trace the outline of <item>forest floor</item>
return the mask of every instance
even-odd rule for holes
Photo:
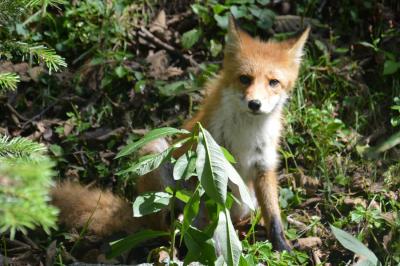
[[[115,156],[123,146],[139,138],[150,129],[168,126],[178,127],[198,109],[204,94],[201,89],[207,79],[221,68],[226,20],[229,12],[236,16],[244,29],[263,38],[286,38],[285,33],[301,30],[305,24],[311,24],[312,31],[298,82],[285,112],[285,132],[280,150],[282,163],[279,170],[280,198],[287,236],[298,250],[292,254],[279,254],[272,251],[262,228],[257,226],[254,239],[243,241],[244,252],[255,263],[270,265],[349,265],[361,258],[340,244],[332,233],[330,225],[343,229],[358,239],[375,254],[383,265],[400,265],[400,171],[398,138],[391,138],[400,123],[400,30],[400,5],[395,1],[299,1],[230,1],[226,3],[177,1],[173,4],[118,1],[111,3],[96,1],[73,1],[58,8],[50,7],[45,15],[15,27],[15,34],[22,40],[38,40],[54,48],[68,62],[68,67],[50,75],[43,65],[0,59],[0,72],[11,71],[18,73],[21,79],[17,90],[0,96],[0,134],[27,137],[46,145],[56,165],[55,181],[67,180],[78,181],[91,187],[105,188],[131,199],[135,196],[134,184],[124,182],[115,173],[128,164],[128,160],[114,160]],[[63,265],[79,261],[94,263],[125,264],[143,263],[149,259],[148,254],[157,254],[149,261],[163,261],[161,246],[167,246],[168,242],[152,241],[112,260],[105,259],[109,243],[122,235],[102,239],[83,231],[68,232],[61,227],[47,235],[39,229],[17,234],[15,240],[3,233],[0,245],[0,265]],[[244,236],[252,225],[250,221],[238,229]],[[180,260],[185,256],[185,247],[178,247]]]

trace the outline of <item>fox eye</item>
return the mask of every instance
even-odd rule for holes
[[[240,75],[239,78],[240,83],[244,85],[250,85],[252,81],[252,77],[248,75]]]
[[[269,85],[272,87],[273,87],[277,86],[280,82],[276,79],[272,79],[269,81]]]

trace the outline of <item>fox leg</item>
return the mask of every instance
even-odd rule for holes
[[[259,204],[261,207],[262,214],[266,228],[268,236],[273,245],[274,248],[279,251],[285,250],[290,251],[291,249],[284,235],[283,225],[282,224],[278,199],[278,183],[275,171],[271,170],[266,171],[258,174],[255,185],[256,196]]]

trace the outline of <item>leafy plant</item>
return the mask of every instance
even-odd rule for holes
[[[136,198],[133,204],[134,216],[138,217],[158,212],[168,207],[172,217],[175,217],[174,202],[178,199],[186,204],[183,212],[184,216],[182,222],[172,219],[171,229],[171,256],[174,249],[176,233],[180,233],[189,252],[185,260],[185,264],[195,260],[212,265],[217,258],[212,242],[216,241],[221,249],[223,260],[229,265],[238,265],[242,251],[242,247],[231,221],[229,211],[232,201],[227,191],[229,179],[239,189],[242,202],[254,210],[253,203],[245,185],[239,175],[227,159],[232,157],[226,150],[222,150],[212,137],[201,125],[197,124],[193,134],[186,131],[172,128],[161,128],[151,131],[143,138],[123,148],[118,154],[117,158],[128,156],[147,143],[161,137],[184,134],[185,138],[179,140],[162,153],[148,155],[141,158],[128,168],[119,173],[124,174],[129,173],[135,176],[144,175],[166,162],[175,162],[173,177],[176,181],[176,185],[164,192],[148,192]],[[205,228],[197,228],[192,225],[199,212],[200,201],[205,201],[207,206],[207,212],[210,219],[210,225]],[[193,191],[183,190],[183,183],[193,175],[197,177],[197,183],[192,187]],[[175,161],[172,155],[174,151],[180,149],[184,145],[188,145],[196,150],[190,149]],[[189,199],[179,196],[189,194]],[[148,237],[154,236],[153,231]],[[113,251],[112,256],[118,254]]]
[[[291,254],[285,251],[279,254],[273,251],[271,243],[267,242],[257,242],[252,244],[245,240],[241,243],[243,243],[243,247],[245,252],[240,259],[240,265],[247,266],[263,264],[274,266],[299,265],[308,265],[308,258],[307,254],[297,251],[293,251]]]

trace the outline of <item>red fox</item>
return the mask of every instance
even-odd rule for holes
[[[277,149],[279,145],[282,126],[282,110],[297,79],[303,51],[310,29],[308,28],[298,37],[279,42],[275,41],[266,42],[252,37],[240,29],[231,18],[228,27],[227,41],[224,52],[223,68],[219,75],[207,84],[208,94],[199,112],[184,125],[185,129],[192,130],[196,123],[200,122],[211,134],[218,143],[228,149],[236,159],[235,167],[247,185],[254,200],[260,207],[268,236],[276,250],[292,250],[284,235],[278,200],[278,186],[276,173],[279,161]],[[163,212],[150,223],[132,217],[131,208],[127,202],[106,191],[99,201],[100,189],[90,190],[68,183],[53,189],[53,203],[61,209],[61,221],[69,226],[82,227],[90,216],[92,221],[88,228],[98,234],[103,235],[120,230],[133,231],[145,225],[152,227],[162,227]],[[161,190],[167,186],[170,178],[165,176],[165,169],[159,169],[138,180],[138,192]],[[231,210],[231,217],[234,224],[250,216],[250,210],[244,205],[235,204]],[[142,153],[160,152],[168,147],[167,143],[161,139],[145,147]],[[239,192],[232,190],[235,196]]]

